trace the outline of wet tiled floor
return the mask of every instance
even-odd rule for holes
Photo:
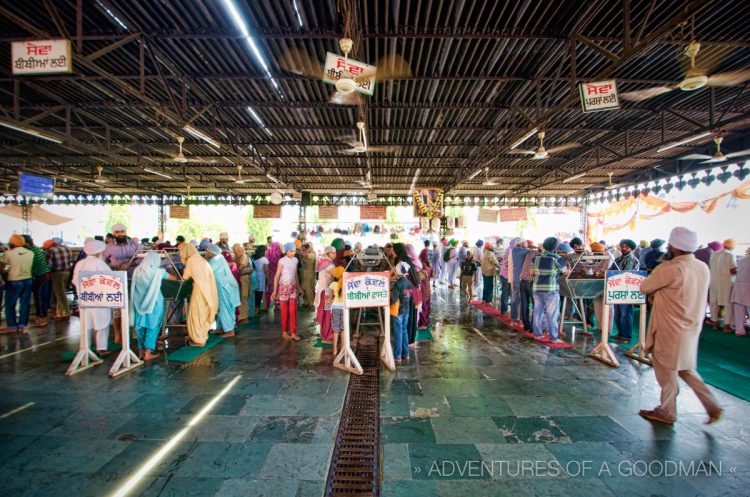
[[[713,388],[727,414],[716,426],[705,427],[703,409],[687,386],[679,397],[680,420],[672,427],[651,425],[637,415],[638,409],[656,406],[659,392],[650,367],[621,357],[622,367],[614,369],[586,357],[593,339],[576,338],[576,349],[551,350],[502,327],[498,322],[457,301],[458,292],[442,288],[433,299],[433,342],[419,342],[410,362],[393,373],[381,370],[381,494],[386,497],[482,496],[691,496],[750,495],[750,432],[745,421],[750,404]],[[348,376],[330,366],[331,351],[313,347],[309,314],[303,318],[306,339],[296,344],[281,341],[271,315],[245,329],[234,339],[222,342],[190,364],[168,362],[164,357],[112,380],[106,376],[113,357],[100,366],[68,378],[62,354],[77,347],[76,323],[0,339],[0,489],[8,496],[111,496],[139,468],[185,429],[189,428],[128,496],[234,496],[305,497],[322,495]],[[189,427],[195,416],[239,375],[239,379],[199,422]]]
[[[650,367],[626,358],[619,349],[621,368],[611,368],[585,356],[594,345],[593,339],[575,338],[576,349],[551,350],[502,327],[497,321],[457,301],[459,293],[442,288],[433,297],[434,342],[419,342],[409,365],[381,375],[381,439],[383,450],[382,496],[562,496],[697,496],[750,495],[750,430],[744,421],[750,403],[712,388],[726,411],[726,417],[715,426],[704,426],[705,412],[688,387],[684,387],[678,400],[679,420],[673,427],[652,425],[637,415],[639,409],[657,406],[659,390]]]

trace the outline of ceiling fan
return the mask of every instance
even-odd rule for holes
[[[612,179],[613,173],[609,171],[608,176],[608,183],[605,187],[606,190],[612,190],[625,186],[625,183],[621,183],[615,184],[612,183]]]
[[[108,182],[108,179],[102,175],[103,167],[102,165],[97,165],[96,167],[97,171],[97,175],[95,176],[93,180],[94,182],[99,184],[103,184]]]
[[[358,139],[355,141],[344,141],[342,142],[348,144],[351,148],[341,151],[341,153],[350,154],[359,154],[367,152],[392,152],[398,150],[397,146],[382,145],[380,146],[369,146],[368,144],[364,121],[357,122],[358,134]]]
[[[234,183],[239,184],[245,184],[246,180],[242,178],[242,172],[243,166],[241,165],[237,165],[238,174],[237,178],[234,182]]]
[[[373,187],[371,180],[371,171],[368,169],[364,178],[365,179],[359,179],[354,181],[364,188],[370,189],[374,188]]]
[[[712,64],[706,63],[708,67],[696,67],[696,57],[700,50],[701,44],[693,39],[684,50],[684,56],[690,60],[683,80],[669,85],[649,88],[619,94],[623,99],[633,101],[641,101],[650,98],[678,89],[685,91],[693,91],[708,86],[712,87],[719,86],[733,86],[738,85],[750,79],[750,69],[744,69],[708,75]]]
[[[189,158],[184,155],[183,150],[183,145],[185,138],[182,136],[176,136],[175,139],[177,141],[179,148],[177,154],[171,157],[171,160],[175,162],[180,164],[191,163],[216,163],[217,161],[215,158],[205,159],[198,157],[193,157]]]
[[[497,177],[490,178],[489,179],[488,174],[489,167],[485,167],[484,171],[485,175],[485,179],[482,183],[483,186],[496,186],[499,184],[498,181],[501,178]]]
[[[681,157],[682,160],[699,160],[703,159],[703,163],[722,162],[741,156],[750,155],[750,149],[746,149],[741,151],[725,154],[721,150],[721,143],[723,139],[722,135],[717,135],[713,140],[716,145],[716,151],[714,155],[698,154],[693,154]]]
[[[536,160],[548,159],[551,154],[555,154],[569,149],[581,146],[581,144],[577,142],[570,142],[546,149],[544,146],[545,131],[540,131],[537,136],[538,136],[540,143],[539,147],[535,150],[527,149],[517,149],[510,151],[513,153],[520,153],[530,155],[532,155],[531,159]]]

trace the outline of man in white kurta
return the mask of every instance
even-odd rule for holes
[[[80,308],[79,315],[84,324],[86,329],[81,332],[96,330],[96,348],[99,353],[107,353],[108,347],[109,328],[111,323],[112,313],[111,309],[86,309]],[[98,271],[111,272],[110,267],[106,264],[102,258],[102,254],[105,250],[106,246],[104,242],[93,239],[87,239],[84,244],[84,251],[87,256],[75,265],[72,278],[72,282],[75,287],[79,295],[81,290],[78,287],[79,274],[84,271]]]
[[[692,254],[698,247],[697,234],[683,227],[673,228],[670,236],[668,250],[671,260],[662,263],[642,282],[641,291],[654,299],[648,328],[646,350],[650,353],[657,381],[661,388],[661,404],[653,410],[641,410],[638,414],[649,420],[670,424],[676,420],[676,400],[679,390],[677,377],[681,378],[693,389],[709,415],[707,423],[713,423],[721,417],[722,410],[696,370],[699,338],[704,318],[706,296],[709,284],[709,269]]]
[[[720,309],[724,308],[726,313],[724,330],[730,333],[732,318],[731,302],[732,288],[735,280],[732,270],[737,267],[733,252],[736,242],[732,239],[724,240],[723,249],[711,254],[709,263],[710,273],[710,278],[709,301],[711,312],[711,319],[716,327],[718,325]]]
[[[750,248],[747,248],[745,257],[737,263],[736,274],[732,297],[733,314],[735,321],[735,335],[744,337],[747,333],[745,329],[745,321],[746,317],[750,316]]]

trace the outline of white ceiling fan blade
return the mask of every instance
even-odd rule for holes
[[[279,59],[279,66],[286,71],[306,76],[317,79],[323,79],[323,66],[317,61],[310,57],[307,53],[295,48],[293,48],[284,52]]]
[[[534,156],[529,159],[534,160],[545,160],[549,158],[549,155],[542,156],[540,155],[535,154]]]
[[[562,144],[547,149],[548,154],[553,154],[581,146],[581,144],[577,142],[570,142]]]
[[[709,86],[733,86],[738,85],[750,79],[750,69],[743,69],[741,70],[724,72],[709,76],[707,84]]]
[[[396,53],[392,53],[381,58],[375,63],[376,71],[365,71],[357,76],[357,80],[373,77],[378,81],[404,79],[410,77],[412,74],[410,66],[403,57]]]
[[[664,86],[648,88],[619,94],[622,99],[632,101],[642,101],[671,91],[678,87],[675,85],[671,85],[667,86]]]
[[[685,156],[679,157],[679,160],[707,160],[712,158],[712,156],[703,154],[691,154]]]
[[[537,151],[538,150],[522,149],[514,149],[509,152],[514,153],[532,155],[536,155]]]
[[[399,147],[398,146],[388,145],[380,145],[378,146],[368,146],[367,149],[368,152],[391,152],[398,151]]]
[[[725,157],[729,159],[746,155],[750,155],[750,149],[746,149],[744,150],[730,153],[725,155]]]

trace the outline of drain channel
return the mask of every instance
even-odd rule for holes
[[[364,371],[363,375],[352,375],[349,382],[326,484],[326,497],[375,497],[379,495],[378,480],[379,474],[378,461],[379,453],[379,350],[377,337],[369,335],[361,338],[357,345],[356,355]]]

